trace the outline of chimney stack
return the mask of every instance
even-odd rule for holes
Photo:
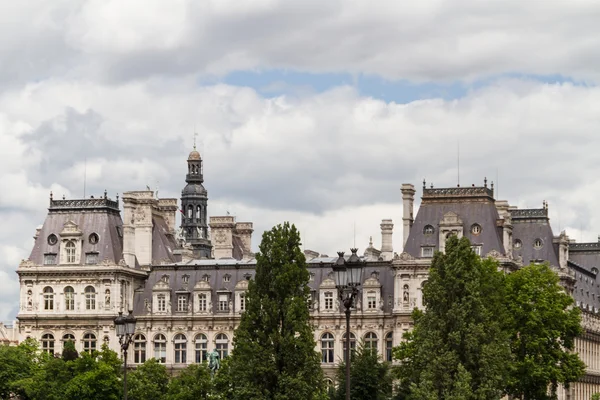
[[[403,249],[405,248],[410,232],[412,226],[414,221],[413,214],[413,208],[414,198],[415,192],[414,185],[410,184],[402,184],[401,189],[403,204]]]
[[[393,256],[393,246],[392,241],[393,227],[393,223],[391,219],[383,219],[380,226],[381,228],[382,240],[381,253],[381,257],[385,260],[391,260]]]

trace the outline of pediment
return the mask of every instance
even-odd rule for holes
[[[319,287],[322,288],[335,288],[336,286],[335,281],[332,279],[328,279],[330,278],[326,279],[321,283]]]
[[[372,278],[368,278],[363,284],[363,287],[381,287],[381,284],[378,279],[371,277]]]
[[[60,237],[78,236],[82,235],[82,231],[79,229],[77,224],[71,220],[68,220],[64,223],[62,231],[60,233]]]
[[[446,213],[443,216],[442,220],[440,221],[440,225],[462,225],[462,221],[459,217],[455,212],[450,211]]]
[[[207,281],[201,280],[196,283],[194,287],[194,290],[210,290],[212,289],[210,285]]]
[[[248,280],[242,280],[238,282],[235,287],[236,290],[247,290],[248,286]]]
[[[170,288],[169,284],[162,280],[159,280],[153,287],[153,291],[161,291],[170,290]]]

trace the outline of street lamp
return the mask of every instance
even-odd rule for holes
[[[350,319],[351,309],[354,305],[355,298],[359,292],[359,287],[362,281],[363,268],[366,263],[358,257],[356,248],[351,248],[351,256],[346,260],[344,257],[344,252],[338,252],[338,258],[332,268],[335,274],[339,298],[345,308],[346,324],[346,346],[345,350],[346,368],[346,400],[350,400],[350,365],[351,361],[350,352]]]
[[[127,400],[127,352],[129,345],[133,340],[133,336],[135,332],[136,319],[133,315],[133,311],[131,309],[125,318],[120,311],[114,321],[116,333],[119,339],[119,343],[124,357],[124,392],[123,399]]]

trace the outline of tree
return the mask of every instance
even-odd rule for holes
[[[352,399],[371,400],[386,400],[391,398],[392,392],[392,379],[389,363],[381,361],[376,351],[370,349],[366,349],[361,345],[352,353],[350,369],[350,394]],[[333,399],[338,400],[345,400],[345,362],[341,362],[339,366],[336,375],[338,387]]]
[[[402,362],[397,371],[399,382],[398,398],[419,399],[498,399],[502,397],[510,354],[508,338],[504,324],[506,317],[504,302],[504,274],[498,271],[498,263],[490,259],[482,259],[473,252],[469,240],[452,236],[446,242],[446,253],[436,253],[429,271],[429,279],[423,290],[423,299],[426,311],[414,310],[414,330],[405,336],[406,341],[394,349],[394,357]]]
[[[65,385],[63,398],[73,399],[100,400],[119,400],[122,396],[122,384],[121,380],[122,368],[122,363],[117,353],[109,349],[108,344],[103,344],[99,352],[83,352],[80,357],[73,361],[68,361],[66,366],[71,368],[73,372],[73,378]]]
[[[14,395],[24,396],[24,392],[17,387],[15,383],[30,376],[35,368],[37,360],[35,355],[37,350],[37,344],[29,339],[17,346],[0,345],[0,399],[6,399],[10,398]]]
[[[159,361],[153,358],[148,360],[133,371],[128,376],[128,398],[132,400],[165,400],[167,395],[169,380],[169,376],[166,367],[158,362]]]
[[[79,356],[74,344],[73,341],[69,340],[64,343],[64,347],[62,353],[62,357],[64,361],[71,361],[77,359]]]
[[[553,399],[559,383],[567,386],[585,373],[585,365],[573,351],[575,338],[582,332],[580,316],[580,309],[572,307],[573,300],[559,284],[559,276],[546,264],[531,264],[509,275],[507,281],[506,301],[510,318],[510,341],[513,357],[508,384],[510,394],[521,399]]]
[[[187,367],[177,376],[170,381],[168,391],[168,400],[187,400],[206,399],[212,393],[212,384],[210,372],[206,364],[192,364]]]
[[[315,351],[314,333],[309,320],[309,275],[306,265],[305,257],[300,248],[300,237],[296,227],[287,222],[264,233],[256,258],[256,278],[250,281],[246,298],[246,308],[234,337],[234,347],[230,362],[234,398],[247,400],[252,399],[309,399],[324,398],[325,390],[319,356]]]

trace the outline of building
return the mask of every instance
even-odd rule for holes
[[[238,222],[234,216],[208,216],[208,196],[203,184],[203,168],[201,156],[194,148],[187,159],[188,171],[179,209],[177,199],[157,199],[152,191],[125,192],[121,203],[106,197],[77,200],[55,200],[51,195],[47,218],[36,234],[32,253],[19,265],[20,301],[17,330],[19,339],[35,337],[47,352],[60,352],[65,340],[74,340],[79,351],[94,350],[103,342],[118,351],[113,321],[119,311],[133,310],[138,322],[130,359],[134,365],[154,357],[174,371],[188,364],[206,360],[207,352],[216,349],[224,358],[231,350],[233,334],[243,312],[248,281],[254,277],[255,263],[251,250],[253,227],[252,222]],[[394,225],[388,218],[381,222],[381,249],[375,249],[371,240],[362,257],[366,264],[361,292],[351,320],[351,347],[359,340],[379,351],[385,360],[391,360],[391,349],[411,327],[411,311],[422,306],[422,290],[434,252],[443,250],[447,235],[467,236],[478,255],[496,258],[507,273],[531,262],[549,262],[559,274],[562,284],[584,311],[585,334],[577,340],[577,349],[588,366],[588,373],[580,382],[561,394],[563,399],[587,398],[600,389],[600,320],[598,316],[600,289],[597,278],[600,255],[600,243],[576,243],[563,232],[555,236],[549,223],[547,202],[540,209],[518,209],[494,198],[493,185],[480,187],[428,188],[423,184],[421,205],[414,216],[415,187],[405,183],[401,188],[403,207],[402,230],[403,252],[394,252],[392,237]],[[345,316],[340,306],[331,267],[337,258],[306,250],[312,300],[311,313],[317,346],[325,373],[332,378],[344,348]],[[179,230],[175,226],[178,209],[182,214]]]

